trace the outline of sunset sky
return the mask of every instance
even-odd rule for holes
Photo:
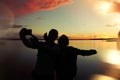
[[[22,27],[30,28],[32,29],[34,34],[37,34],[42,35],[46,32],[53,28],[57,29],[59,32],[59,37],[61,34],[65,34],[67,35],[71,38],[102,38],[117,37],[117,34],[120,29],[120,0],[0,0],[0,36],[4,37],[7,36],[7,37],[11,36],[15,36],[19,31]]]

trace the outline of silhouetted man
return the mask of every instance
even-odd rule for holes
[[[55,77],[54,76],[55,72],[53,59],[55,50],[51,50],[52,47],[56,46],[56,44],[54,42],[58,36],[58,31],[55,29],[51,29],[49,32],[48,37],[46,32],[44,35],[45,42],[40,42],[33,34],[32,36],[32,31],[30,30],[26,30],[28,29],[24,28],[22,29],[21,29],[20,33],[20,37],[25,46],[30,48],[37,49],[38,49],[37,59],[35,67],[33,71],[33,79],[36,80],[54,80]]]
[[[89,50],[83,50],[75,48],[71,46],[68,46],[69,42],[69,40],[67,36],[63,35],[59,38],[58,43],[58,45],[60,48],[59,56],[58,56],[57,71],[56,69],[57,75],[57,80],[73,80],[76,75],[77,69],[77,62],[76,64],[77,59],[77,55],[88,56],[95,54],[96,54],[96,50],[91,50],[93,49]]]

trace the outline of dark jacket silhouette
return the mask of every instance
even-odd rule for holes
[[[58,43],[58,44],[60,48],[59,56],[58,57],[57,70],[56,71],[57,75],[57,79],[60,80],[73,80],[76,75],[77,69],[77,62],[76,64],[77,60],[77,55],[85,56],[89,56],[93,54],[96,54],[96,50],[91,50],[93,49],[89,50],[83,50],[75,48],[71,46],[68,46],[69,42],[69,40],[67,36],[63,35],[59,38]]]
[[[53,58],[55,56],[53,56],[55,51],[55,49],[53,53],[53,50],[50,49],[56,45],[54,42],[57,37],[58,37],[58,33],[57,30],[53,29],[51,29],[47,37],[47,33],[44,34],[44,36],[45,41],[44,42],[40,42],[34,35],[33,36],[31,30],[28,30],[24,28],[22,29],[21,29],[20,33],[20,37],[25,46],[29,48],[37,49],[38,51],[36,63],[35,67],[33,71],[33,74],[32,75],[34,80],[54,80],[54,74],[55,70]],[[29,38],[26,37],[29,35]]]

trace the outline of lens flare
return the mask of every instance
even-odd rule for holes
[[[0,30],[6,29],[9,28],[5,25],[13,25],[14,23],[14,17],[13,12],[8,8],[10,7],[8,7],[4,4],[0,3]]]

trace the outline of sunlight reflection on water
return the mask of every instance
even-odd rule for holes
[[[5,40],[7,41],[0,41],[1,45],[0,43],[0,75],[1,73],[0,77],[5,79],[1,79],[4,80],[11,79],[16,80],[20,79],[21,80],[30,80],[31,78],[30,79],[31,72],[34,67],[36,59],[37,50],[32,49],[25,47],[21,41],[13,40],[15,41],[11,41]],[[70,46],[73,46],[77,48],[84,49],[95,49],[97,50],[97,54],[95,55],[83,57],[84,56],[78,56],[77,63],[78,68],[77,73],[76,79],[74,80],[90,80],[91,76],[93,76],[95,74],[103,74],[104,72],[104,71],[101,65],[103,65],[103,63],[101,59],[101,55],[106,53],[107,50],[116,50],[116,42],[107,42],[104,40],[71,40],[70,42]]]

